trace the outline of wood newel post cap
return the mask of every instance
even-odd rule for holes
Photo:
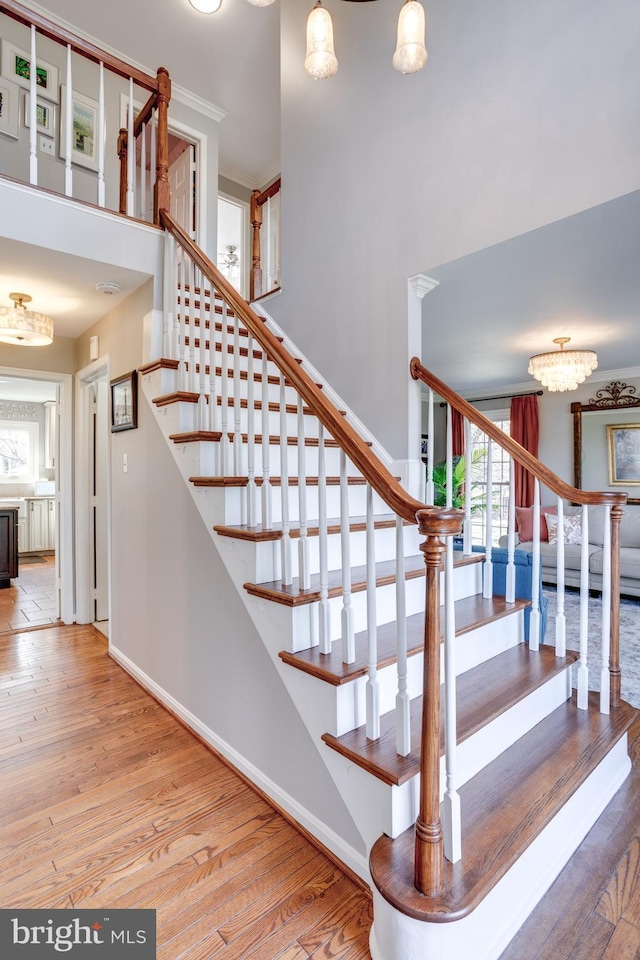
[[[429,537],[455,536],[461,532],[464,519],[464,513],[461,509],[429,506],[417,511],[416,518],[420,534]]]
[[[167,68],[163,67],[159,67],[157,70],[157,81],[158,95],[163,97],[168,101],[171,97],[171,80]]]

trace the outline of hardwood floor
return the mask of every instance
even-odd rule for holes
[[[0,636],[0,903],[2,907],[156,908],[159,960],[276,960],[307,960],[362,960],[369,957],[370,897],[184,728],[108,657],[106,639],[91,627],[60,627]]]
[[[107,640],[91,627],[53,627],[0,636],[0,906],[5,907],[149,907],[157,909],[159,960],[308,960],[367,960],[371,898],[153,700],[107,656]],[[500,960],[640,960],[640,719],[629,732],[634,771],[546,896]]]

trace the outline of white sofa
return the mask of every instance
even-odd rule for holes
[[[640,505],[625,505],[620,525],[620,540],[621,544],[620,559],[620,594],[640,597]],[[604,528],[604,507],[589,507],[589,589],[601,592],[602,584]],[[565,543],[565,585],[580,587],[581,545]],[[556,544],[541,540],[540,547],[542,581],[547,583],[557,584],[557,559]],[[522,540],[516,532],[516,549],[532,553],[533,545],[532,540]],[[567,516],[581,513],[582,508],[566,505],[564,511]],[[507,547],[508,539],[506,535],[500,538],[500,546]],[[545,507],[541,507],[541,513],[545,512]]]

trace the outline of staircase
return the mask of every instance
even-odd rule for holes
[[[374,888],[374,923],[370,940],[373,960],[497,958],[620,786],[630,769],[625,735],[635,712],[625,704],[606,714],[591,694],[587,709],[577,709],[570,672],[579,655],[545,644],[525,643],[525,601],[487,594],[486,556],[443,548],[440,513],[408,497],[354,428],[355,418],[330,402],[302,357],[293,363],[275,323],[252,314],[248,328],[246,306],[167,216],[164,328],[156,336],[164,354],[141,370],[142,387],[203,520],[281,678],[370,852],[370,873],[360,870]],[[415,824],[425,819],[425,751],[436,728],[440,762],[434,775],[436,807],[441,804],[444,832],[437,821],[421,829],[428,863],[438,862],[430,894],[415,887]],[[447,511],[449,528],[459,524],[455,512]],[[429,565],[438,572],[430,584]]]

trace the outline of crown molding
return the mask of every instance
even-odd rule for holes
[[[418,298],[422,300],[426,294],[430,292],[439,285],[440,282],[421,273],[419,273],[409,277],[409,282],[414,292]]]
[[[220,122],[229,114],[225,110],[178,85],[172,83],[172,98],[201,114],[216,122]]]
[[[256,177],[249,176],[246,172],[222,163],[219,166],[218,171],[219,175],[251,190],[260,189],[274,181],[280,173],[281,167],[279,158],[274,162],[263,173]]]

